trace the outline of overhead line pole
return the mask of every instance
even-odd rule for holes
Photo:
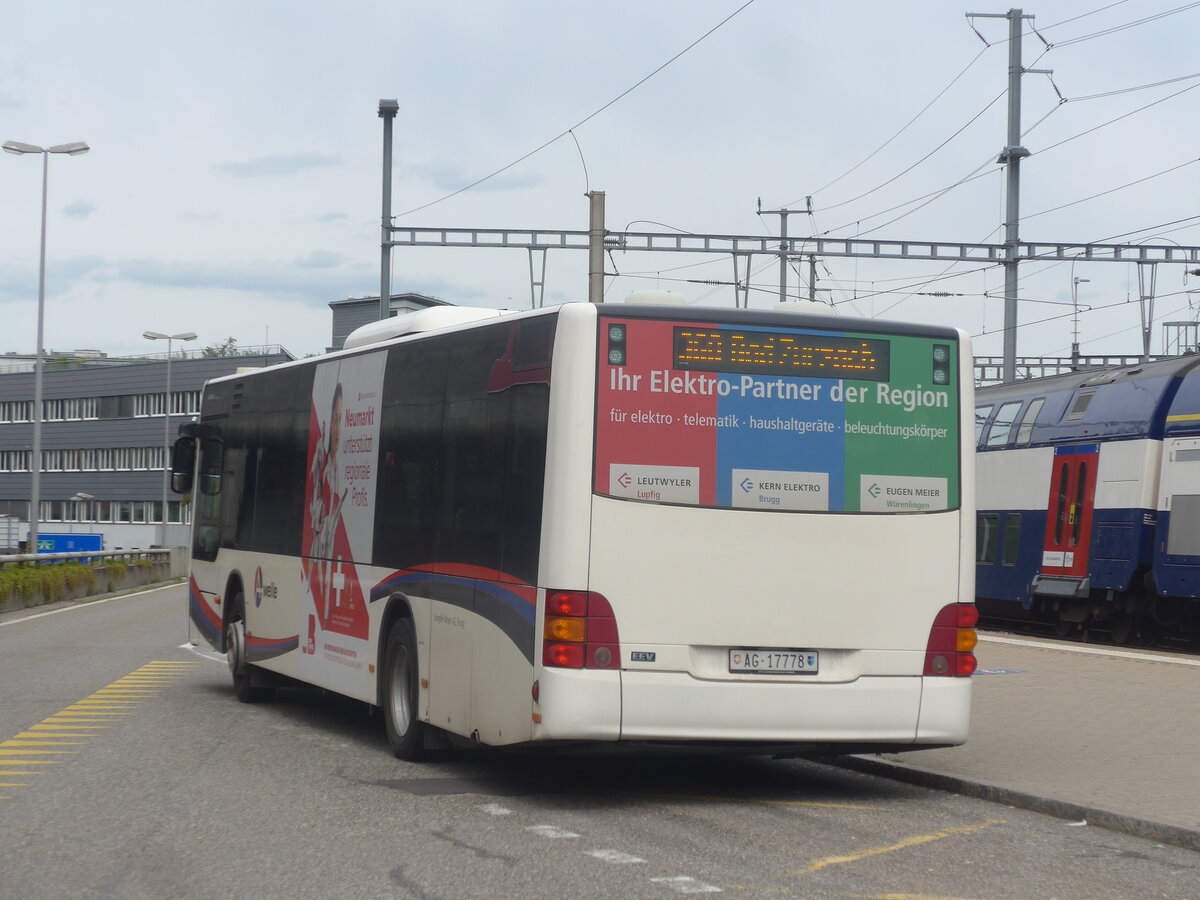
[[[1005,260],[1003,264],[1005,276],[1003,323],[1003,337],[1004,381],[1015,381],[1016,367],[1020,246],[1019,230],[1020,186],[1020,160],[1031,155],[1021,144],[1021,76],[1026,73],[1048,73],[1052,70],[1025,70],[1022,65],[1022,27],[1024,19],[1033,19],[1034,15],[1025,15],[1021,9],[1015,8],[1003,14],[988,14],[968,13],[968,18],[1006,18],[1009,23],[1009,64],[1007,132],[1005,146],[996,162],[1007,165],[1005,229]]]

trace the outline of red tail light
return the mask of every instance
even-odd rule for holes
[[[619,636],[614,614],[606,598],[595,592],[548,590],[546,597],[546,624],[543,637],[543,665],[551,667],[605,669],[620,669]]]
[[[974,628],[978,621],[978,611],[972,603],[954,603],[946,606],[939,612],[931,628],[927,648],[923,673],[928,676],[969,677],[977,670],[977,660],[973,652],[978,639]]]

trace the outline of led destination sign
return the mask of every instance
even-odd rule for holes
[[[674,328],[673,357],[675,369],[682,370],[751,374],[768,374],[815,378],[848,379],[882,382],[890,380],[890,344],[889,340],[751,330],[716,329],[679,326]]]

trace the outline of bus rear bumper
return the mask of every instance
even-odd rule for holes
[[[822,743],[956,744],[965,740],[970,707],[970,679],[906,677],[864,677],[842,684],[701,681],[682,673],[624,671],[622,675],[621,740],[688,740]]]

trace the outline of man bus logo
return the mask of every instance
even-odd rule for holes
[[[261,605],[263,594],[263,580],[261,567],[258,567],[255,572],[254,587],[254,604],[257,609]]]

